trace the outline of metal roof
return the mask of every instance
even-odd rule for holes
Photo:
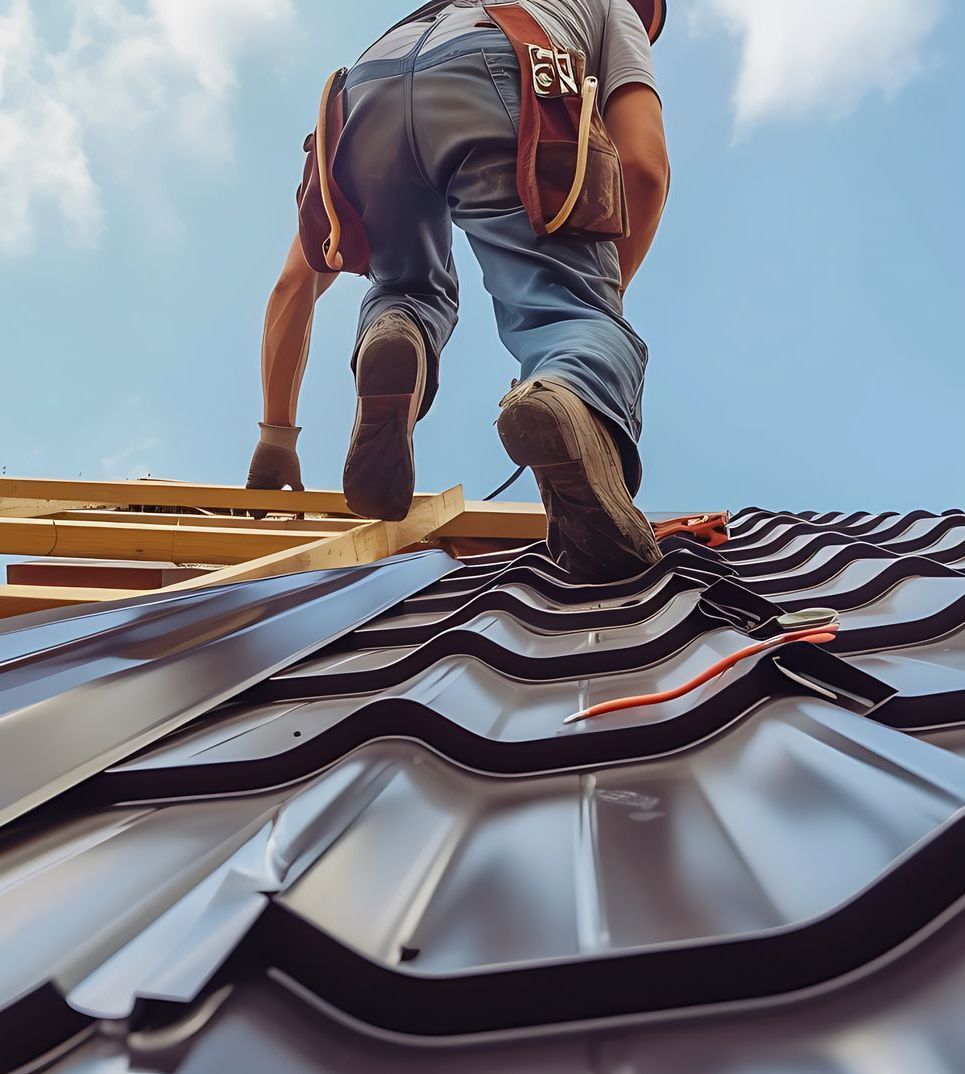
[[[665,561],[636,579],[608,586],[574,586],[538,547],[456,561],[437,551],[396,558],[373,567],[307,574],[11,620],[0,627],[0,744],[6,824],[0,845],[0,1054],[8,1070],[28,1061],[59,1072],[210,1071],[551,1071],[566,1074],[864,1074],[868,1071],[961,1072],[965,1054],[962,898],[965,894],[965,515],[788,514],[748,509],[733,518],[729,543],[712,550],[683,535],[664,541]],[[774,630],[779,615],[819,606],[838,611],[842,629],[827,647],[797,643],[756,656],[677,701],[567,726],[564,718],[599,701],[671,687]]]

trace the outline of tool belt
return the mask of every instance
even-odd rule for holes
[[[518,59],[521,76],[521,100],[517,160],[517,187],[523,205],[536,235],[559,234],[589,242],[611,241],[626,236],[629,232],[622,169],[617,151],[606,131],[597,103],[598,81],[586,75],[586,59],[582,52],[558,45],[534,16],[515,2],[483,5],[487,15],[507,37]],[[344,90],[349,69],[343,68],[329,77],[321,98],[317,127],[305,140],[306,159],[303,178],[296,195],[301,246],[308,265],[318,273],[348,272],[366,276],[369,270],[370,250],[361,216],[344,195],[333,176],[332,165],[345,124]]]
[[[318,273],[336,273],[342,271],[363,275],[368,273],[370,258],[370,249],[361,217],[342,192],[334,179],[332,164],[345,123],[344,92],[348,69],[343,67],[328,78],[322,95],[316,129],[305,139],[304,148],[307,154],[302,182],[296,194],[300,241],[306,261]]]
[[[617,151],[605,128],[597,103],[598,79],[586,76],[586,58],[582,52],[559,46],[532,14],[517,3],[496,3],[484,5],[486,13],[508,38],[518,59],[521,76],[521,109],[518,138],[517,187],[536,235],[562,234],[588,242],[610,241],[625,237],[629,232],[622,168]]]

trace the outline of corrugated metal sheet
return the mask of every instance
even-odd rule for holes
[[[366,574],[398,589],[346,618],[322,589],[289,581],[285,614],[253,615],[247,644],[226,661],[206,641],[217,611],[171,629],[185,660],[167,680],[149,678],[166,652],[164,620],[128,601],[99,644],[81,617],[47,617],[65,643],[85,637],[72,661],[54,645],[51,662],[11,649],[17,689],[39,691],[61,717],[15,747],[30,760],[72,716],[80,735],[109,705],[112,749],[69,790],[75,754],[57,747],[44,762],[52,802],[8,825],[0,855],[0,1033],[10,1066],[45,1054],[59,1072],[428,1070],[765,1074],[959,1073],[965,1066],[962,898],[965,892],[965,515],[781,515],[752,509],[735,516],[730,543],[713,552],[683,537],[668,540],[666,561],[637,579],[610,586],[574,586],[537,548],[473,559],[451,573],[444,556],[399,561]],[[777,616],[817,606],[837,609],[842,630],[826,649],[800,643],[758,656],[674,703],[564,727],[563,718],[601,700],[667,688],[774,630]],[[131,695],[112,699],[113,661],[128,650],[141,654]],[[170,701],[146,751],[134,729]],[[235,599],[252,611],[266,595],[237,586]],[[31,708],[21,704],[15,720],[29,737]]]
[[[455,562],[439,552],[387,561],[378,567],[307,573],[175,595],[142,597],[113,603],[79,615],[58,611],[13,618],[0,628],[0,753],[8,762],[0,789],[0,825],[166,734],[273,671],[321,647],[421,587],[455,569]]]

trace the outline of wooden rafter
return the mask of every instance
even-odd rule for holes
[[[110,558],[155,562],[236,564],[303,545],[312,537],[319,539],[337,536],[336,530],[307,534],[299,531],[202,527],[183,525],[168,526],[127,522],[110,523],[67,520],[0,518],[0,553],[101,559]]]
[[[30,585],[0,585],[0,618],[59,608],[81,606],[92,603],[125,599],[140,595],[137,591],[118,589],[82,588]]]
[[[218,510],[274,511],[297,514],[350,514],[343,493],[331,491],[311,491],[299,492],[264,490],[251,490],[233,486],[207,485],[149,480],[104,482],[98,481],[64,481],[53,479],[0,477],[0,499],[15,498],[124,506],[149,506],[195,508]]]
[[[465,506],[460,486],[439,494],[418,496],[407,518],[399,523],[356,519],[263,519],[154,513],[56,510],[51,518],[0,516],[0,553],[153,562],[220,564],[222,568],[151,592],[164,594],[301,571],[343,567],[373,562],[423,541],[461,515]],[[0,586],[0,616],[142,595],[145,591],[18,585]],[[132,483],[106,491],[106,498],[126,505],[137,502],[158,506],[153,497],[143,495],[149,483]],[[56,505],[81,501],[91,483],[57,482],[67,499],[59,499]],[[24,491],[18,479],[0,479],[0,491],[10,487]],[[195,486],[190,498],[199,500],[207,497],[209,486]],[[338,494],[280,494],[276,495],[334,497],[337,506]],[[244,500],[245,490],[232,490],[240,495],[226,500]],[[158,498],[166,500],[167,485],[162,485]],[[0,498],[0,509],[13,501]],[[251,509],[264,510],[264,505],[256,502]]]
[[[47,514],[60,513],[63,503],[95,502],[117,506],[148,506],[221,510],[268,511],[295,514],[350,515],[342,492],[308,491],[302,492],[249,490],[230,486],[202,485],[145,480],[141,481],[102,482],[6,477],[0,479],[0,507],[6,498],[29,498],[35,501],[48,500],[55,504]],[[539,504],[495,503],[468,501],[463,512],[440,531],[439,536],[501,537],[524,540],[538,540],[545,536],[545,514]],[[415,499],[415,505],[433,497],[420,493]]]
[[[339,533],[355,528],[361,523],[358,518],[333,517],[297,518],[273,516],[262,519],[221,514],[186,514],[137,511],[117,510],[66,510],[41,516],[58,521],[72,521],[118,523],[129,523],[145,526],[185,526],[195,528],[214,528],[247,530],[292,531],[305,534]]]
[[[370,563],[426,541],[449,550],[477,546],[504,547],[544,539],[547,521],[541,505],[464,501],[461,486],[439,494],[417,494],[408,517],[400,522],[368,521],[350,515],[342,493],[326,491],[286,492],[157,481],[99,482],[4,477],[0,479],[0,553],[104,561],[190,565],[204,572],[158,589],[93,588],[95,581],[118,579],[103,562],[100,576],[88,572],[77,579],[87,588],[47,585],[0,585],[0,616],[144,595],[174,593],[276,575]],[[658,538],[687,533],[713,546],[727,540],[727,513],[654,517]],[[268,512],[275,516],[257,519],[222,513],[227,511]]]
[[[524,541],[537,541],[546,537],[546,516],[541,504],[527,503],[495,503],[483,501],[467,501],[463,513],[439,530],[438,536],[448,537],[503,538]]]
[[[461,485],[437,495],[423,498],[416,502],[406,519],[400,522],[374,521],[337,536],[304,543],[293,549],[273,554],[166,587],[165,592],[186,590],[303,571],[337,568],[370,563],[394,554],[422,540],[462,512],[464,504]]]
[[[96,509],[107,505],[70,501],[60,501],[45,499],[31,499],[11,497],[2,497],[0,501],[0,518],[6,517],[29,518],[47,516],[54,512],[65,511],[72,509]]]

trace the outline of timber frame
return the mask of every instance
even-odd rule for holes
[[[417,494],[408,517],[400,522],[369,521],[352,516],[340,491],[259,491],[230,486],[200,485],[152,480],[99,482],[5,477],[0,478],[0,555],[22,555],[103,561],[168,563],[199,566],[198,575],[154,590],[44,585],[0,585],[0,617],[150,594],[164,594],[289,573],[364,564],[416,547],[437,546],[455,552],[479,542],[527,543],[545,538],[546,522],[541,505],[465,502],[461,485],[437,494]],[[241,517],[246,512],[267,513],[267,518]]]
[[[90,481],[0,477],[0,555],[59,557],[42,576],[63,575],[64,559],[93,565],[79,570],[80,576],[115,579],[115,587],[91,584],[53,585],[31,579],[31,584],[0,584],[0,618],[37,611],[189,590],[277,575],[366,564],[408,550],[437,546],[457,557],[518,546],[546,539],[546,517],[541,504],[465,501],[461,485],[437,494],[416,494],[409,515],[401,522],[369,521],[350,514],[341,491],[270,491],[154,480]],[[729,515],[725,512],[651,516],[658,540],[685,534],[715,548],[727,540]],[[146,589],[116,585],[123,572],[137,565],[154,569],[155,578],[180,573],[179,580]]]

